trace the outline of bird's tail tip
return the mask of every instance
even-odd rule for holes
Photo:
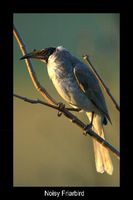
[[[95,158],[96,170],[97,172],[102,173],[106,172],[107,174],[112,175],[113,173],[113,166],[111,158],[109,154],[109,150],[106,148],[104,146],[94,139],[93,138],[94,152]],[[96,133],[101,137],[104,139],[104,131],[102,121],[102,119],[100,115],[95,115],[93,118],[93,123],[92,130]],[[90,121],[91,117],[90,113],[87,113],[87,115]]]
[[[113,173],[113,166],[111,158],[109,154],[109,153],[108,149],[107,149],[100,144],[95,140],[93,138],[94,150],[95,158],[96,168],[97,172],[102,173],[106,172],[107,174],[112,175]],[[104,137],[103,133],[101,137],[103,138]]]

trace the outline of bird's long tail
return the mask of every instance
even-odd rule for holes
[[[109,153],[109,151],[94,139],[93,138],[94,152],[95,156],[95,160],[96,168],[97,172],[103,173],[106,172],[110,175],[112,175],[113,171],[113,166]],[[101,117],[100,115],[94,114],[93,121],[93,123],[92,130],[102,137],[104,140],[104,131],[102,122]],[[91,121],[91,117],[90,113],[86,113],[90,121]]]

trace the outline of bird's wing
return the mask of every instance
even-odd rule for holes
[[[79,86],[84,93],[92,102],[100,111],[102,111],[108,119],[111,122],[106,105],[104,97],[101,89],[99,85],[99,83],[96,77],[92,71],[85,65],[81,63],[74,67],[74,75],[77,82]]]

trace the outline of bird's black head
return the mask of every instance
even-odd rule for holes
[[[53,54],[53,52],[57,49],[53,47],[48,47],[50,48],[46,48],[41,50],[33,50],[32,52],[25,55],[21,58],[19,59],[23,59],[32,58],[39,59],[47,63],[48,61],[49,56]]]

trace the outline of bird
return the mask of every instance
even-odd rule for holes
[[[59,94],[71,107],[76,108],[85,112],[88,117],[89,124],[94,132],[95,132],[104,139],[105,139],[104,129],[104,125],[108,125],[106,124],[111,121],[105,100],[102,90],[94,72],[84,63],[79,59],[62,46],[55,47],[50,47],[39,50],[35,50],[35,49],[31,52],[25,55],[20,59],[26,59],[31,58],[39,60],[45,63],[47,67],[47,71],[49,76],[52,81],[54,86]],[[93,139],[94,152],[96,171],[103,174],[104,172],[109,175],[113,175],[113,164],[108,150],[94,139]]]

